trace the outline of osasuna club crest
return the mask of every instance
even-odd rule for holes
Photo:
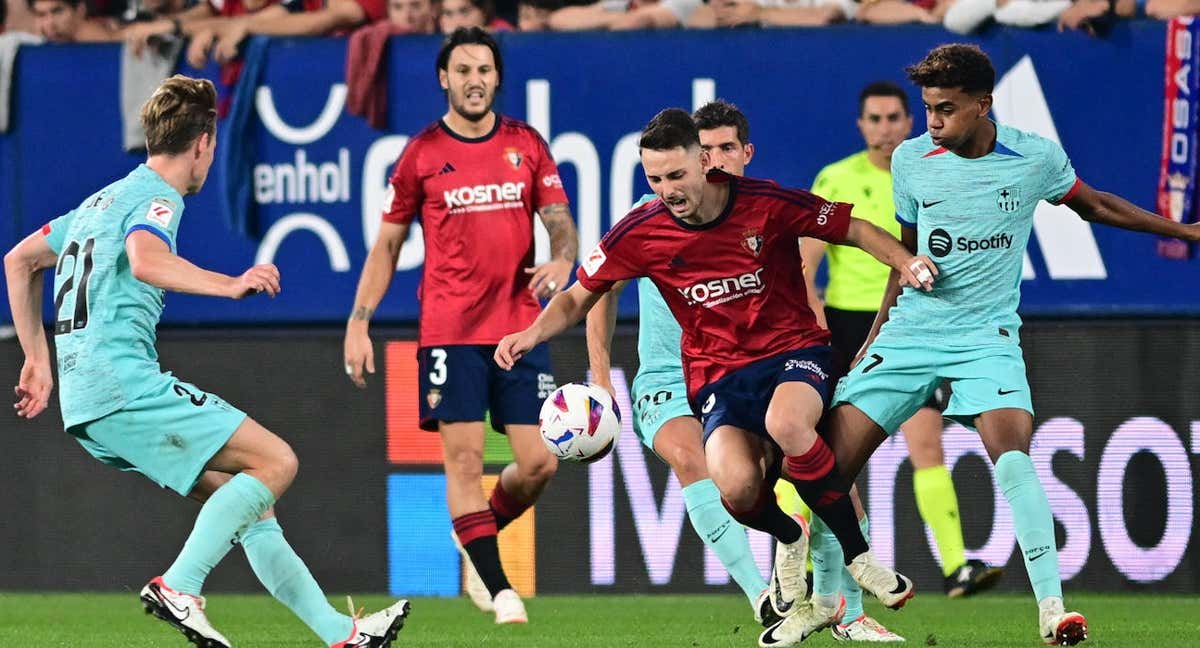
[[[743,237],[741,243],[744,248],[753,255],[757,257],[761,251],[763,246],[763,236],[756,230],[749,230],[743,233]]]
[[[442,399],[440,389],[434,388],[429,391],[426,396],[427,403],[431,409],[436,409]]]
[[[519,169],[523,159],[521,153],[515,148],[509,147],[505,149],[504,158],[514,169]]]
[[[1021,197],[1019,188],[1015,186],[1003,188],[997,192],[997,203],[1000,210],[1004,212],[1009,213],[1017,211],[1021,205]]]

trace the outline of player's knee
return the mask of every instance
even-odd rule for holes
[[[483,464],[482,449],[472,448],[457,448],[448,451],[445,456],[445,470],[449,478],[463,481],[476,483],[482,478]]]
[[[799,454],[812,445],[817,437],[817,433],[813,425],[795,418],[783,416],[773,411],[769,411],[765,421],[767,430],[770,435],[780,446],[787,455],[791,456]]]
[[[753,508],[759,494],[761,476],[752,470],[731,466],[726,466],[712,470],[711,476],[726,503],[733,509],[739,511],[747,511]]]
[[[298,458],[292,448],[285,442],[277,452],[274,462],[275,471],[282,482],[289,485],[293,482],[298,473],[299,465]]]
[[[708,474],[705,457],[702,450],[684,446],[680,444],[673,444],[670,446],[662,449],[660,453],[683,483],[692,483],[707,478]]]
[[[542,485],[547,484],[557,471],[558,461],[555,457],[547,452],[545,455],[518,463],[518,471],[523,480],[527,483]]]

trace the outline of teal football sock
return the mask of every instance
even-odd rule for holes
[[[329,603],[323,592],[305,564],[285,539],[281,527],[274,517],[254,523],[241,536],[241,542],[251,567],[258,578],[272,596],[286,606],[328,645],[347,639],[354,627],[352,618],[336,611]]]
[[[713,549],[718,558],[741,588],[752,604],[767,584],[759,572],[751,551],[744,527],[732,518],[721,502],[719,491],[711,479],[705,479],[681,488],[691,525],[704,542]]]
[[[163,575],[163,580],[168,587],[179,592],[199,596],[206,578],[215,565],[227,554],[237,533],[258,519],[273,505],[275,498],[269,489],[257,479],[241,472],[214,492],[201,509],[192,531],[178,557]]]
[[[1014,527],[1035,596],[1038,602],[1048,596],[1062,597],[1053,519],[1048,500],[1029,455],[1019,451],[1010,451],[1003,454],[995,463],[995,474],[997,482],[1010,505]]]

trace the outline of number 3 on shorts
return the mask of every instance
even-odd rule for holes
[[[429,374],[429,379],[432,385],[441,385],[445,384],[447,377],[447,369],[446,364],[447,352],[443,349],[439,348],[435,348],[430,350],[430,356],[433,360],[433,367]]]

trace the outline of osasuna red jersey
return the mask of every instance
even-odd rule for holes
[[[528,288],[529,276],[523,270],[534,265],[533,213],[547,205],[568,202],[558,172],[544,139],[528,124],[498,115],[493,132],[473,140],[456,135],[441,121],[429,125],[408,143],[393,172],[383,220],[404,225],[419,217],[423,227],[425,262],[419,297],[421,304],[419,343],[422,347],[461,344],[493,344],[506,334],[526,328],[538,315],[541,307]]]
[[[729,201],[718,219],[703,225],[692,225],[675,218],[659,199],[635,209],[613,227],[589,254],[576,274],[583,287],[595,293],[609,290],[616,281],[646,276],[655,283],[682,329],[682,360],[689,397],[694,398],[698,390],[749,364],[785,352],[828,343],[829,333],[818,325],[808,304],[797,237],[813,237],[833,243],[843,243],[850,223],[851,204],[827,201],[806,191],[783,189],[773,182],[710,172],[708,182],[729,182]]]

